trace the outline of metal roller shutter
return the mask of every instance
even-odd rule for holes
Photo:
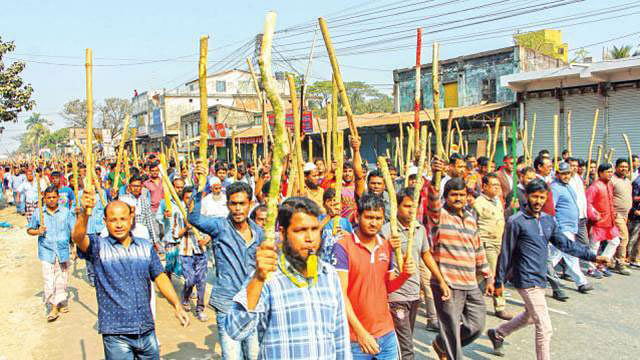
[[[615,149],[614,158],[624,157],[628,157],[628,152],[622,136],[622,134],[627,134],[631,145],[632,152],[636,154],[640,151],[640,90],[633,88],[628,88],[615,91],[609,91],[609,135],[608,142],[609,146]]]
[[[533,123],[534,113],[536,116],[536,127],[535,142],[533,146],[533,151],[532,155],[534,159],[540,150],[546,149],[553,153],[553,115],[558,114],[559,102],[555,97],[544,97],[542,98],[535,98],[527,99],[525,105],[525,110],[529,135],[528,139],[531,141],[531,134]]]
[[[572,140],[573,156],[587,160],[593,124],[593,119],[595,114],[596,108],[600,109],[596,135],[594,142],[592,159],[597,158],[597,149],[598,145],[603,144],[605,133],[603,98],[595,93],[580,94],[566,95],[564,101],[565,114],[571,112],[572,132]],[[566,145],[566,136],[562,143]]]

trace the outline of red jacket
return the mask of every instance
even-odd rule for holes
[[[613,186],[610,182],[606,183],[599,179],[590,185],[586,192],[587,204],[587,216],[592,225],[596,227],[609,228],[615,226],[615,212],[613,204]]]

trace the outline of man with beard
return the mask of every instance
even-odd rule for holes
[[[233,303],[232,298],[241,288],[244,282],[255,270],[256,265],[254,260],[257,248],[263,240],[264,234],[261,228],[248,218],[250,203],[253,194],[249,185],[243,182],[235,182],[227,188],[226,194],[229,216],[225,218],[219,217],[208,217],[201,214],[203,192],[198,192],[194,197],[194,205],[188,216],[188,221],[203,234],[210,236],[215,262],[216,278],[214,282],[209,303],[216,311],[217,328],[222,349],[222,358],[231,360],[241,358],[257,359],[258,355],[258,339],[255,331],[245,337],[241,341],[237,341],[230,337],[225,328],[225,322]],[[196,168],[196,176],[205,175],[207,170],[200,162]]]
[[[541,179],[532,180],[526,187],[527,206],[507,221],[500,258],[495,280],[496,293],[501,296],[507,273],[511,273],[511,280],[524,301],[525,311],[495,329],[488,330],[488,336],[497,355],[504,355],[502,351],[504,338],[531,323],[535,324],[536,359],[541,360],[550,360],[550,344],[552,329],[545,296],[548,244],[552,243],[562,251],[589,261],[608,262],[608,258],[598,256],[579,243],[568,239],[562,232],[553,217],[542,211],[549,195],[549,186]]]
[[[145,238],[153,243],[156,251],[163,252],[158,243],[159,241],[159,236],[153,224],[155,220],[152,211],[148,193],[143,193],[143,182],[140,175],[134,175],[129,179],[129,184],[127,188],[127,192],[119,197],[119,200],[123,201],[134,208],[135,216],[135,223],[132,230],[134,236]]]
[[[444,294],[432,277],[432,289],[440,326],[440,333],[432,343],[433,347],[440,359],[460,360],[464,358],[462,348],[472,343],[481,334],[485,321],[485,302],[476,277],[479,274],[486,283],[485,295],[492,295],[494,289],[492,276],[478,232],[475,217],[466,209],[467,191],[465,182],[460,178],[454,178],[445,183],[444,192],[445,205],[441,206],[441,198],[433,185],[429,184],[427,213],[432,236],[432,255],[451,291],[451,299],[443,300]],[[445,170],[443,162],[435,156],[431,165],[434,172]]]
[[[108,233],[106,237],[88,238],[87,234],[88,210],[95,206],[95,193],[87,191],[82,196],[82,208],[78,208],[78,218],[73,229],[72,238],[85,258],[92,262],[96,273],[96,290],[98,302],[98,332],[102,334],[105,355],[106,359],[129,359],[134,357],[149,359],[159,359],[159,352],[151,306],[153,289],[152,282],[157,286],[160,292],[174,307],[175,315],[183,326],[188,325],[189,320],[168,277],[164,274],[161,262],[150,241],[133,236],[131,231],[135,216],[132,208],[122,201],[115,201],[108,204],[104,212],[104,219]]]
[[[174,238],[173,234],[179,218],[182,218],[178,205],[175,202],[170,196],[171,208],[170,212],[164,199],[161,200],[156,215],[156,221],[163,226],[164,233],[163,242],[165,253],[165,272],[170,279],[174,273],[179,277],[182,273],[179,259],[179,250],[178,246],[180,242],[180,238]],[[185,186],[185,184],[182,178],[177,177],[173,179],[172,183],[177,194],[181,194]]]
[[[445,176],[442,179],[440,185],[439,194],[442,198],[446,182],[450,179],[454,178],[458,178],[463,179],[466,171],[466,163],[461,155],[457,153],[453,153],[449,158],[449,166]]]
[[[319,209],[322,209],[322,199],[324,191],[319,185],[319,172],[315,164],[308,162],[310,163],[306,163],[303,169],[304,174],[305,188],[307,197],[315,202]]]
[[[227,200],[222,192],[222,184],[219,178],[213,176],[209,181],[210,190],[211,192],[204,197],[202,203],[202,215],[206,216],[219,217],[226,217],[229,212],[227,206]]]
[[[389,196],[386,190],[383,174],[380,170],[376,169],[368,173],[366,182],[367,186],[365,192],[363,188],[360,193],[356,193],[356,197],[359,198],[366,194],[370,194],[375,195],[381,197],[383,201],[385,206],[384,211],[385,219],[385,223],[389,222],[390,216],[390,205]]]
[[[157,161],[149,164],[149,179],[143,183],[144,188],[148,190],[150,194],[150,201],[152,213],[155,214],[159,206],[160,200],[164,197],[164,192],[162,184],[162,181],[159,176],[159,164]]]
[[[627,225],[629,212],[632,207],[632,185],[631,181],[628,177],[630,169],[629,159],[624,158],[620,158],[616,160],[615,168],[615,172],[611,180],[613,187],[613,203],[615,211],[615,222],[620,234],[620,243],[617,249],[615,258],[616,262],[614,270],[621,275],[630,275],[631,273],[627,266],[627,247],[629,243],[629,233]]]
[[[335,244],[334,250],[337,261],[336,265],[342,288],[350,329],[351,351],[355,358],[362,359],[394,360],[398,358],[398,341],[395,333],[393,320],[389,311],[389,301],[388,294],[397,290],[417,271],[411,257],[405,258],[404,267],[400,273],[394,271],[393,258],[395,249],[402,245],[399,235],[386,240],[379,234],[384,222],[384,205],[380,197],[373,195],[366,195],[358,200],[358,227],[350,236],[344,237]]]
[[[350,144],[354,155],[353,162],[347,160],[343,165],[343,181],[341,197],[342,201],[342,205],[341,216],[350,219],[356,209],[356,193],[362,193],[364,190],[364,174],[360,152],[361,141],[359,137],[350,137]],[[322,186],[325,190],[329,187],[335,187],[335,177],[324,179]]]
[[[513,184],[513,168],[514,160],[511,155],[506,155],[503,159],[503,166],[496,174],[500,183],[501,191],[500,196],[503,202],[504,202],[506,195],[512,190]]]
[[[283,248],[280,256],[274,244],[263,243],[258,249],[256,255],[256,270],[246,286],[234,297],[234,305],[226,320],[226,330],[233,339],[242,340],[257,330],[260,347],[260,358],[281,360],[296,359],[351,359],[345,304],[342,300],[341,285],[335,269],[321,260],[312,261],[320,246],[320,235],[319,208],[310,198],[294,197],[283,202],[278,211],[278,220]]]

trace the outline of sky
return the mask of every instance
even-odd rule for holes
[[[242,51],[234,52],[262,31],[265,13],[273,9],[277,14],[276,31],[303,24],[303,32],[276,33],[275,46],[284,58],[308,56],[317,17],[326,16],[336,49],[371,42],[378,44],[337,53],[345,81],[363,81],[374,84],[381,91],[390,95],[393,69],[410,67],[415,64],[415,27],[424,27],[422,63],[431,61],[430,41],[441,41],[441,59],[510,46],[512,33],[548,28],[560,29],[571,50],[594,43],[587,49],[596,61],[601,59],[603,45],[640,44],[640,32],[636,32],[640,1],[620,0],[601,1],[597,0],[434,0],[420,1],[376,0],[270,1],[246,0],[224,1],[217,0],[163,1],[62,1],[2,0],[3,14],[0,18],[0,36],[3,41],[16,41],[16,52],[4,55],[5,66],[17,59],[26,60],[27,66],[21,76],[34,87],[35,112],[39,112],[54,123],[53,130],[68,126],[59,113],[67,101],[85,97],[84,48],[92,48],[94,57],[93,90],[95,104],[108,97],[132,98],[134,90],[170,89],[196,77],[200,35],[209,35],[209,73],[224,65],[246,68],[242,59]],[[17,123],[4,123],[5,131],[0,136],[0,154],[15,150],[19,143],[16,138],[25,131],[24,121],[31,113],[22,113]],[[322,57],[313,60],[310,81],[329,79],[331,72],[327,59]],[[277,63],[276,71],[294,69],[303,74],[307,60],[290,60]],[[324,55],[322,38],[318,33],[315,52]],[[377,52],[365,51],[390,47],[396,49]],[[400,36],[408,38],[395,42],[388,40]],[[479,35],[499,28],[502,32]],[[581,14],[586,16],[577,19],[567,18]],[[274,51],[273,57],[276,61],[280,55]],[[611,7],[606,13],[596,11]],[[503,12],[502,18],[491,18]],[[552,8],[557,3],[570,3]],[[229,62],[220,62],[230,55]]]

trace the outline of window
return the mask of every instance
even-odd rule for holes
[[[226,92],[226,81],[216,81],[216,92],[222,93]]]
[[[496,102],[497,92],[496,82],[496,78],[485,78],[483,80],[482,97],[482,101],[486,101],[491,103]]]

